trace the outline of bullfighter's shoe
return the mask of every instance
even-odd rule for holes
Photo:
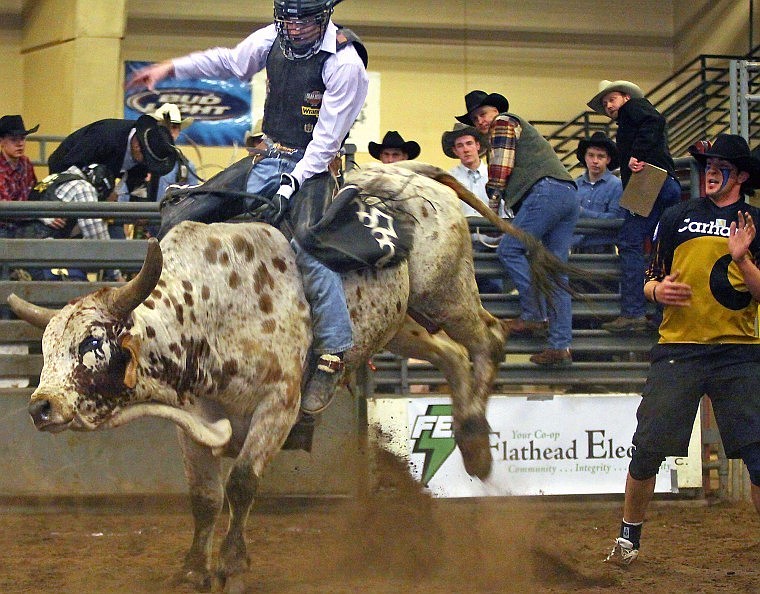
[[[311,415],[320,413],[326,409],[332,401],[336,389],[343,376],[344,364],[341,355],[329,354],[323,354],[318,359],[316,368],[308,382],[301,399],[301,411]]]
[[[639,553],[639,549],[634,547],[633,543],[626,539],[621,537],[616,539],[613,548],[604,561],[625,567],[630,565],[637,557]]]

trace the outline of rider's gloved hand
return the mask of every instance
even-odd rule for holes
[[[299,186],[298,181],[291,175],[287,173],[281,174],[280,187],[275,195],[273,196],[271,205],[265,210],[265,218],[271,225],[276,226],[280,224],[288,210],[289,200],[293,193],[297,191]]]

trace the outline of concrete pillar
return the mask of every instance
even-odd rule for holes
[[[126,24],[126,0],[31,0],[24,8],[22,47],[23,58],[24,116],[26,120],[40,123],[39,135],[66,135],[83,125],[102,118],[122,117],[122,88],[123,68],[121,56],[121,44]]]

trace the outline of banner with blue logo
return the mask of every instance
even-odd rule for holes
[[[165,103],[173,103],[178,106],[183,118],[194,117],[193,124],[184,129],[177,140],[178,145],[191,141],[203,146],[230,146],[234,144],[243,145],[245,132],[251,129],[251,118],[252,88],[250,83],[243,82],[235,78],[223,80],[207,79],[186,79],[166,78],[158,83],[153,91],[143,88],[130,89],[125,92],[124,115],[125,119],[135,119],[144,114],[149,114]],[[141,61],[125,61],[125,82],[131,78],[134,72],[152,63]]]

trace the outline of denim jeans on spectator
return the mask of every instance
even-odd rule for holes
[[[487,294],[502,293],[504,288],[504,282],[501,278],[497,278],[480,275],[476,275],[476,281],[479,293],[482,294]],[[477,239],[473,239],[472,244],[473,252],[492,253],[495,248],[484,245]],[[473,238],[477,237],[477,235],[473,233]]]
[[[333,271],[303,250],[294,240],[292,244],[296,254],[296,260],[304,285],[304,290],[311,309],[313,338],[312,349],[316,354],[339,353],[347,350],[353,345],[352,328],[340,275]],[[266,158],[254,166],[249,176],[245,191],[271,198],[280,187],[280,173],[291,173],[298,161],[291,159]],[[291,200],[298,200],[299,196],[297,192]]]
[[[668,175],[649,216],[645,217],[627,211],[618,235],[617,244],[619,253],[621,272],[620,290],[621,294],[621,316],[634,318],[645,316],[647,309],[647,301],[644,296],[643,291],[646,263],[644,251],[646,238],[651,239],[656,226],[664,210],[680,201],[681,189],[679,182]]]
[[[549,178],[543,178],[535,184],[524,198],[512,223],[540,240],[544,246],[562,261],[567,262],[573,234],[579,211],[579,203],[574,184]],[[572,307],[570,294],[559,288],[552,295],[553,307],[548,308],[545,300],[538,298],[533,287],[525,247],[520,241],[506,234],[496,249],[499,259],[517,288],[522,312],[520,318],[531,321],[542,321],[548,318],[549,325],[548,346],[552,349],[568,349],[572,340]],[[567,283],[567,277],[562,275],[561,282]]]

